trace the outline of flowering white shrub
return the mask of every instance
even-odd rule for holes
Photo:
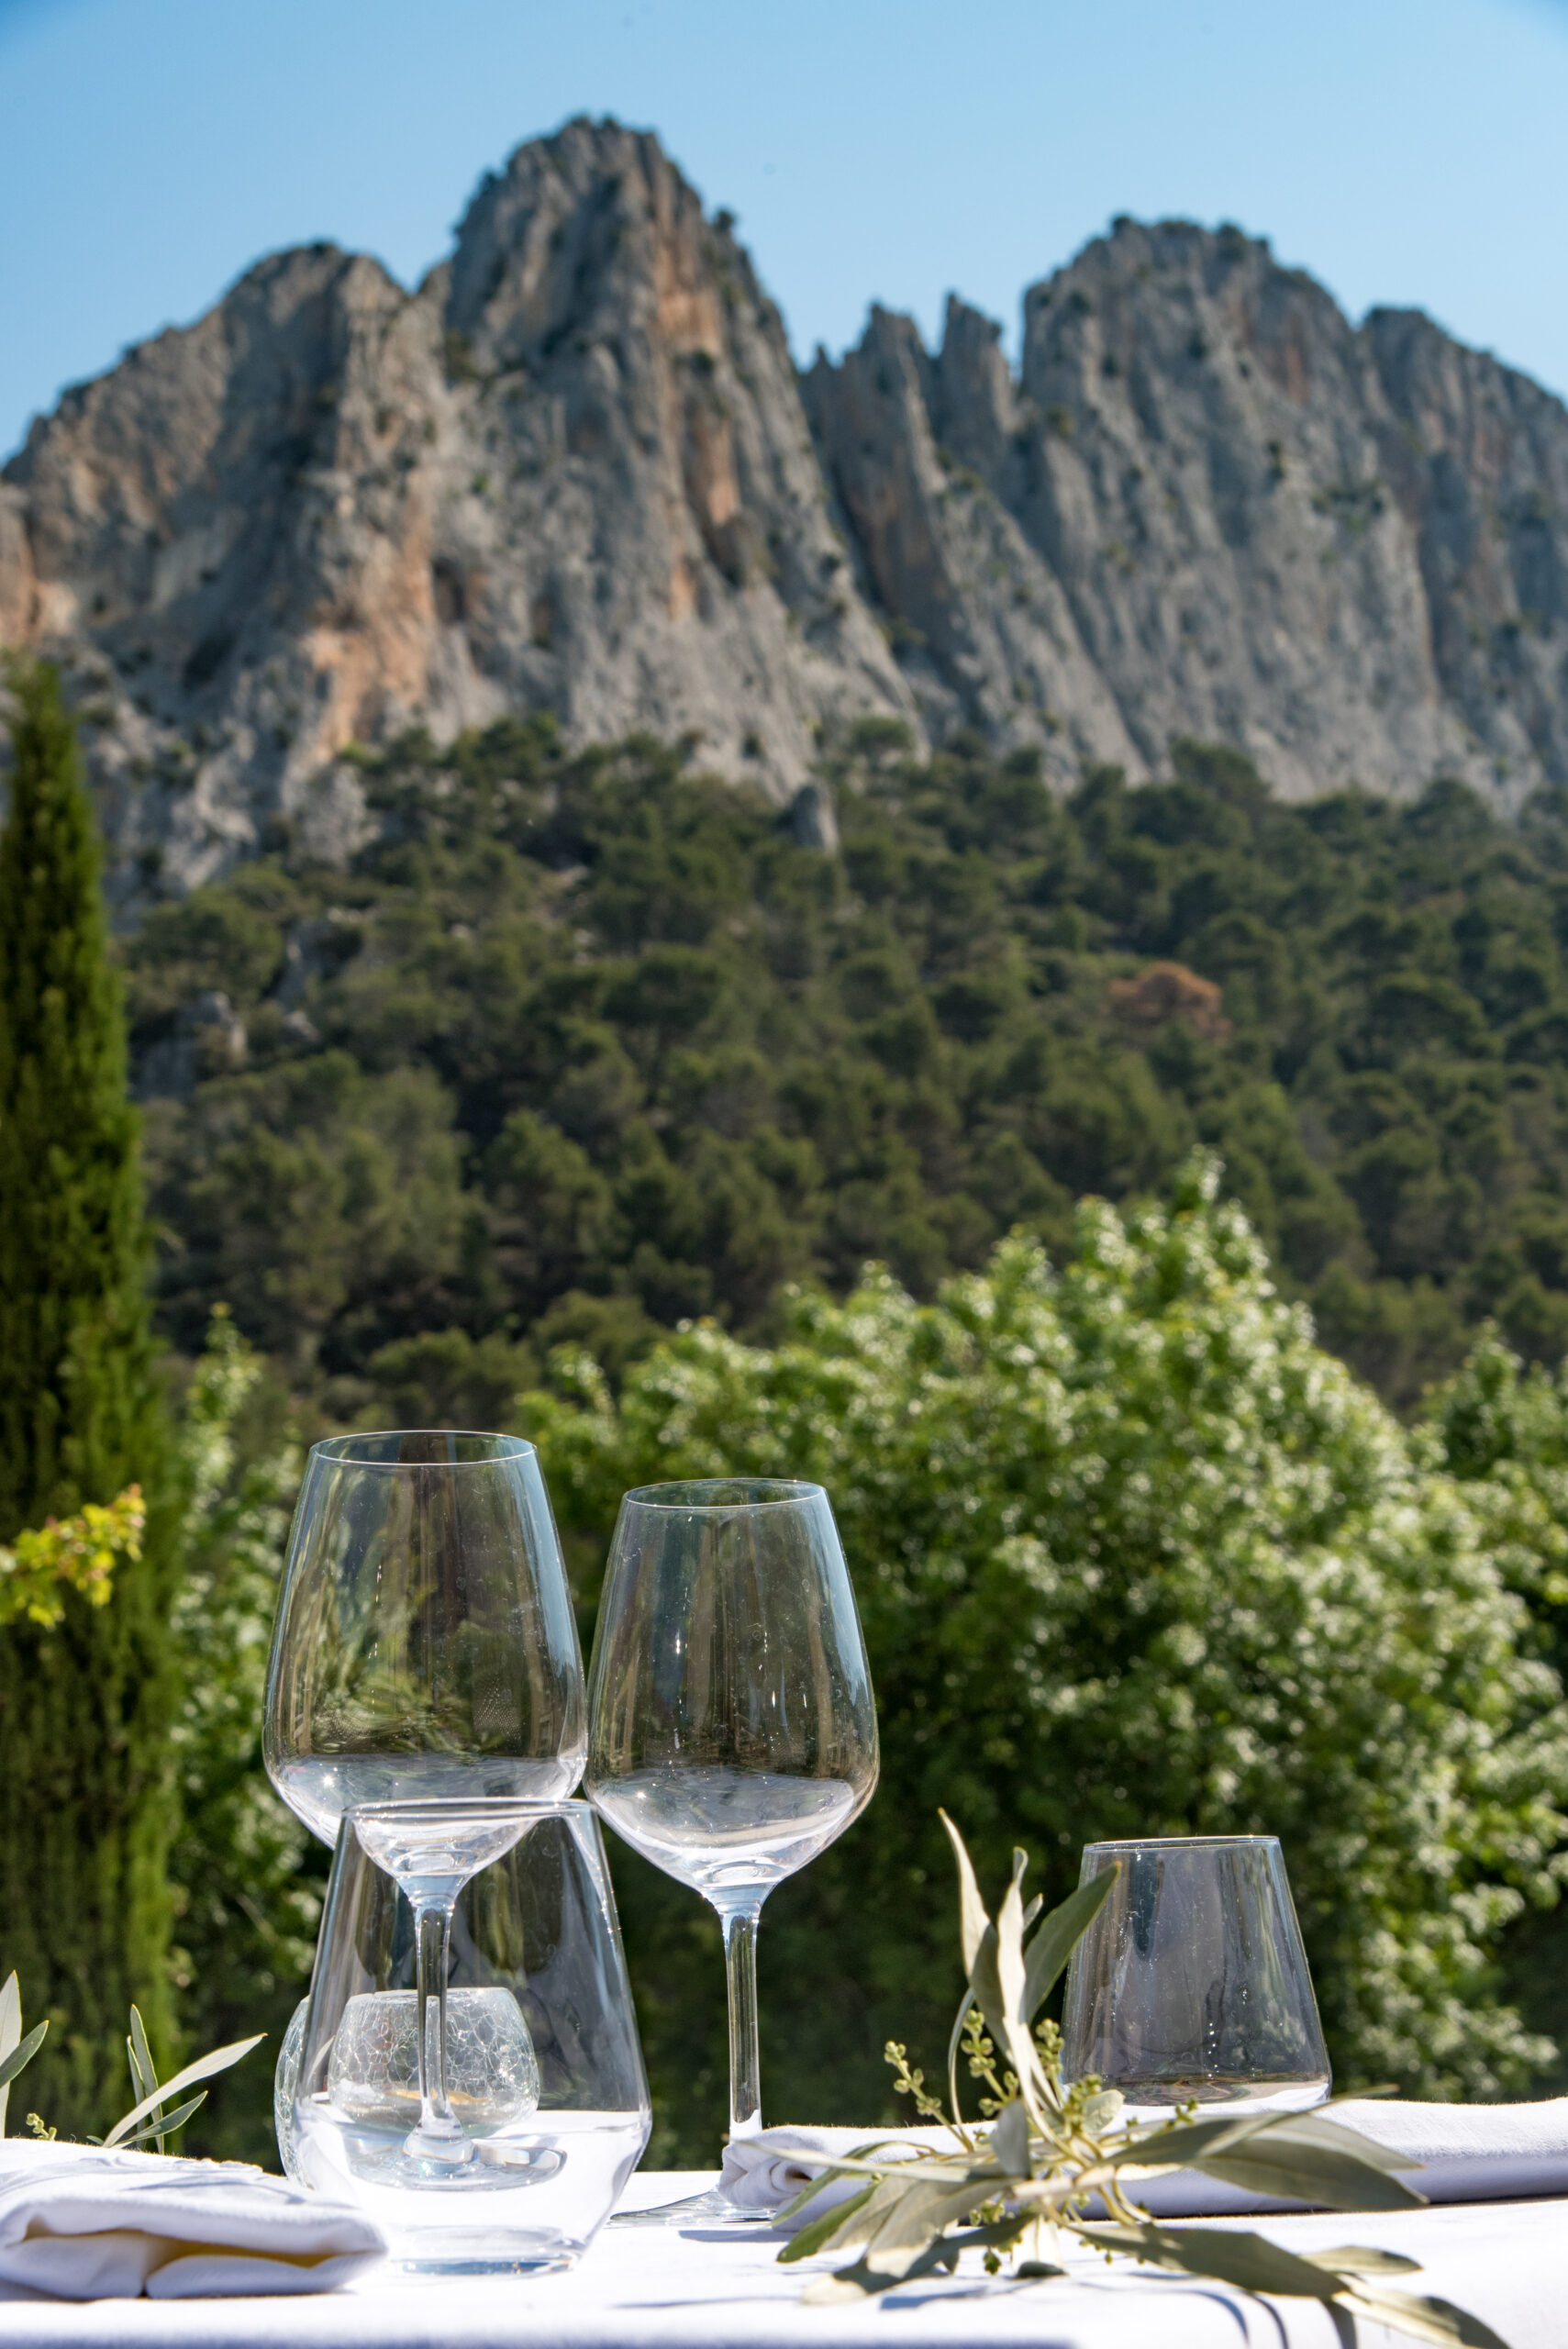
[[[1262,1249],[1239,1209],[1218,1202],[1218,1166],[1201,1155],[1182,1170],[1169,1209],[1128,1217],[1085,1203],[1072,1260],[1059,1271],[1019,1236],[923,1306],[875,1268],[843,1304],[792,1291],[776,1348],[746,1347],[709,1323],[686,1328],[630,1372],[617,1407],[585,1357],[556,1357],[559,1395],[525,1401],[566,1525],[606,1538],[620,1489],[663,1477],[745,1473],[817,1478],[833,1497],[865,1620],[883,1731],[884,1781],[865,1820],[781,1900],[767,1991],[812,2111],[856,2070],[853,1999],[841,2009],[831,2062],[811,2014],[825,1981],[843,1979],[864,2004],[863,2119],[884,1997],[907,2031],[910,1994],[944,1943],[945,1873],[935,1807],[944,1803],[995,1874],[1015,1835],[1047,1864],[1049,1898],[1071,1887],[1084,1841],[1134,1832],[1274,1831],[1283,1839],[1340,2082],[1395,2079],[1419,2095],[1488,2095],[1519,2085],[1551,2051],[1496,2001],[1488,1978],[1497,1932],[1526,1900],[1555,1898],[1568,1733],[1557,1675],[1532,1649],[1528,1610],[1494,1554],[1512,1529],[1512,1580],[1526,1587],[1551,1508],[1483,1474],[1462,1482],[1444,1467],[1441,1431],[1408,1431],[1314,1341],[1309,1318],[1273,1292]],[[651,2035],[677,2027],[667,1988]]]

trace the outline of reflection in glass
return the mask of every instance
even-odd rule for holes
[[[269,1666],[264,1730],[265,1765],[281,1796],[313,1831],[330,1843],[344,1809],[356,1802],[494,1796],[547,1799],[569,1796],[581,1775],[585,1746],[582,1661],[560,1547],[534,1447],[516,1437],[440,1431],[349,1436],[314,1446],[296,1508]]]

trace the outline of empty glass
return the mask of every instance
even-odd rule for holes
[[[455,1431],[401,1431],[337,1438],[313,1447],[296,1507],[270,1656],[263,1730],[265,1766],[280,1795],[316,1834],[331,1842],[346,1808],[373,1801],[425,1802],[424,1812],[404,1816],[399,1849],[378,1855],[404,1880],[419,1918],[419,2015],[446,1981],[445,1942],[456,1889],[491,1851],[450,1849],[440,1804],[483,1798],[556,1798],[570,1796],[582,1773],[586,1740],[582,1658],[561,1550],[534,1446],[516,1437]],[[453,2130],[439,2070],[446,2039],[417,2032],[423,2101],[416,2132],[427,2158],[439,2161]],[[303,2026],[297,2015],[279,2056],[281,2106]]]
[[[875,1711],[857,1609],[828,1497],[819,1486],[790,1481],[729,1479],[648,1486],[624,1496],[606,1573],[591,1664],[588,1793],[596,1809],[634,1849],[705,1896],[720,1916],[728,1964],[731,2137],[761,2130],[755,1962],[757,1921],[767,1893],[838,1837],[870,1799],[879,1772]]]
[[[1273,1836],[1138,1839],[1089,1844],[1083,1853],[1080,1883],[1089,1882],[1118,1861],[1118,1879],[1071,1957],[1065,1994],[1062,2071],[1069,2081],[1093,2073],[1125,2096],[1129,2119],[1166,2118],[1178,2103],[1297,2110],[1318,2104],[1329,2093],[1330,2068],[1280,1844]]]
[[[298,1501],[272,1637],[264,1719],[265,1765],[280,1795],[314,1832],[331,1843],[343,1810],[355,1803],[484,1796],[547,1799],[570,1796],[582,1773],[586,1745],[582,1659],[561,1551],[534,1446],[517,1438],[485,1433],[406,1431],[338,1438],[313,1447]]]
[[[418,1923],[400,1855],[429,1847],[425,1806],[373,1805],[350,1811],[341,1824],[293,2077],[280,2080],[280,2142],[295,2181],[370,2210],[386,2228],[395,2258],[413,2270],[468,2273],[535,2270],[570,2266],[610,2212],[647,2142],[651,2111],[598,1823],[585,1801],[528,1802],[442,1802],[453,1875],[471,1858],[473,1871],[452,1890],[448,1969],[425,2018],[430,2061],[421,2065]],[[433,2154],[422,2140],[438,2076],[443,2124]]]

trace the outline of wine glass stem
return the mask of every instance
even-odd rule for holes
[[[756,1976],[756,1945],[761,1901],[750,1907],[724,1909],[721,1913],[728,1976],[730,2076],[729,2137],[751,2136],[761,2132],[760,2063]]]
[[[450,1927],[454,1902],[422,1904],[417,1911],[417,2052],[420,2102],[419,2135],[438,2138],[461,2137],[462,2129],[450,2110],[447,2081],[447,1979]],[[429,2010],[432,1995],[436,2002],[433,2031]]]

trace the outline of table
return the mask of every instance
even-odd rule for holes
[[[912,2287],[878,2303],[810,2310],[798,2302],[805,2270],[775,2264],[782,2237],[765,2226],[736,2231],[695,2224],[689,2230],[606,2230],[575,2271],[535,2278],[365,2280],[345,2292],[305,2299],[0,2305],[0,2349],[1349,2349],[1349,2332],[1320,2305],[1253,2299],[1218,2285],[1084,2263],[1070,2278],[1024,2287],[968,2273]],[[1451,2299],[1483,2317],[1515,2349],[1568,2349],[1568,2199],[1349,2217],[1328,2214],[1250,2221],[1282,2243],[1310,2250],[1360,2241],[1420,2259],[1422,2274],[1396,2281]],[[712,2185],[713,2174],[652,2173],[633,2179],[627,2206],[643,2207]],[[1386,2349],[1405,2337],[1361,2326],[1354,2349]]]

